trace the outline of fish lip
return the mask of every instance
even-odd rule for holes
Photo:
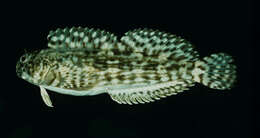
[[[20,78],[22,78],[22,73],[21,64],[19,60],[16,64],[16,75]]]

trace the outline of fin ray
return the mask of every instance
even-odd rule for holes
[[[223,53],[219,53],[217,54],[213,54],[208,57],[204,57],[203,60],[195,62],[195,69],[193,72],[194,77],[194,81],[201,83],[206,86],[210,87],[210,88],[222,90],[229,89],[233,87],[236,80],[236,67],[233,63],[233,61],[232,57],[227,54]]]
[[[160,56],[161,52],[163,54],[162,58],[167,57],[167,59],[182,60],[182,62],[189,61],[194,61],[198,60],[198,55],[197,51],[194,50],[194,46],[189,42],[182,38],[175,35],[174,35],[156,30],[148,29],[135,29],[137,30],[130,31],[125,34],[121,39],[122,44],[126,45],[132,49],[134,50],[132,51],[138,53],[140,52],[145,54],[143,55],[154,56]]]
[[[49,107],[54,107],[52,104],[52,103],[48,94],[46,90],[46,89],[41,86],[40,85],[40,90],[41,96],[45,104]]]
[[[177,80],[175,81],[161,83],[153,85],[147,85],[140,87],[135,87],[119,89],[112,89],[108,91],[109,94],[113,100],[120,104],[128,104],[133,105],[131,104],[136,104],[143,103],[141,104],[153,102],[156,100],[159,100],[168,96],[170,96],[178,93],[188,89],[187,87],[193,86],[194,85],[192,81]]]
[[[56,49],[83,49],[96,50],[101,48],[101,46],[104,46],[108,48],[112,48],[115,43],[116,45],[117,39],[117,37],[113,34],[109,32],[103,30],[90,28],[73,27],[73,28],[58,29],[54,31],[50,31],[50,32],[47,38],[48,40],[48,47]]]

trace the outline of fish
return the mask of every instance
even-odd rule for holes
[[[77,96],[92,96],[105,93],[110,95],[111,99],[120,104],[125,104],[129,105],[149,103],[177,94],[189,89],[197,83],[199,83],[210,88],[220,90],[227,90],[231,89],[236,81],[236,68],[232,57],[225,53],[212,54],[203,58],[200,57],[193,44],[186,40],[170,33],[151,29],[137,29],[129,31],[123,35],[120,39],[114,34],[104,30],[91,28],[74,27],[70,28],[64,28],[51,31],[47,37],[48,43],[46,49],[43,49],[30,52],[25,52],[19,59],[16,65],[16,70],[17,76],[39,87],[42,98],[45,104],[50,107],[54,107],[46,90],[53,91],[62,94]]]

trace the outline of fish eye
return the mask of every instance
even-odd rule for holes
[[[20,60],[23,64],[26,60],[26,56],[24,54],[20,59]]]

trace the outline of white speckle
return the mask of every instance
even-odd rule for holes
[[[141,66],[145,66],[149,64],[148,62],[143,62],[139,65]]]
[[[166,43],[168,40],[169,39],[166,38],[162,39],[162,42]]]
[[[150,78],[153,78],[157,75],[153,74],[148,74],[149,79]]]
[[[95,31],[92,35],[92,38],[95,38],[97,34]]]
[[[178,89],[182,88],[181,87],[177,85],[178,86],[173,87],[178,90]]]
[[[218,85],[215,83],[211,83],[210,88],[216,88]]]
[[[176,38],[173,38],[169,40],[170,43],[174,43],[176,40]]]
[[[129,80],[124,80],[123,82],[124,84],[128,84],[132,82]]]
[[[78,62],[78,58],[74,56],[73,59],[72,57],[73,62]]]
[[[84,37],[84,32],[81,32],[79,36],[82,38]]]
[[[136,74],[140,74],[144,73],[144,70],[140,69],[136,69],[132,70],[132,73]]]
[[[109,51],[108,54],[108,56],[112,56],[110,57],[114,56],[114,53],[111,51]]]
[[[165,76],[166,77],[162,77],[161,80],[162,81],[168,81],[169,79],[169,77]]]
[[[154,55],[153,54],[153,50],[156,50],[154,49],[149,49],[147,54],[150,56]],[[156,47],[157,47],[157,46],[156,45]]]
[[[142,59],[143,58],[143,54],[139,53],[137,53],[136,56],[138,59]]]
[[[112,79],[111,82],[113,84],[117,84],[121,81],[117,79],[116,79]]]
[[[70,37],[66,38],[65,42],[68,43],[70,43],[70,38],[68,38]]]
[[[119,42],[118,47],[121,52],[124,51],[125,51],[125,46],[124,46],[120,43]]]
[[[123,41],[127,41],[125,42],[129,41],[129,38],[125,36],[126,37],[122,37],[121,40]]]
[[[171,78],[173,80],[177,80],[178,78],[176,75],[172,75]]]
[[[133,66],[138,65],[137,62],[131,62],[131,63]]]
[[[214,76],[219,77],[221,75],[219,74],[214,74]],[[229,76],[229,75],[228,74],[228,76]]]
[[[221,69],[221,66],[219,65],[217,65],[216,68]]]
[[[101,48],[104,50],[109,50],[109,44],[108,43],[104,43]]]
[[[159,56],[159,60],[162,61],[166,61],[168,59],[168,55],[165,53],[161,53]]]
[[[55,42],[59,39],[55,36],[50,39]]]
[[[94,40],[94,43],[97,45],[99,43],[99,39],[98,38]]]
[[[110,77],[114,78],[118,76],[118,74],[112,73],[114,74],[110,74]]]
[[[116,61],[107,61],[107,64],[119,64],[120,63],[119,60],[114,60]]]
[[[209,82],[209,78],[205,75],[204,74],[202,81],[204,82],[201,82],[205,85],[207,85]]]
[[[70,42],[70,47],[72,48],[76,48],[74,47],[76,46],[74,42],[72,42],[71,44]]]
[[[79,34],[78,32],[74,32],[73,34],[76,38],[77,36],[78,38]]]
[[[170,72],[171,75],[175,75],[179,72],[177,70],[173,70]]]
[[[127,76],[132,74],[132,72],[122,72],[121,75],[123,75]]]
[[[159,82],[156,80],[149,80],[151,84],[155,84]]]
[[[105,42],[107,38],[106,36],[103,36],[100,41],[103,42]]]
[[[64,35],[61,35],[60,38],[61,41],[63,41],[65,37]]]
[[[128,42],[129,46],[133,46],[134,47],[135,46],[135,42],[130,40]]]
[[[158,66],[157,67],[157,73],[162,74],[168,73],[167,72],[167,70],[163,67],[165,66],[160,65]]]
[[[117,73],[121,70],[120,69],[116,68],[109,68],[108,67],[107,72],[112,73]]]
[[[196,82],[200,82],[201,81],[199,77],[200,74],[205,73],[199,68],[195,68],[192,72],[193,77],[194,75],[194,79]]]
[[[88,37],[85,37],[83,40],[83,42],[87,43],[89,41]]]
[[[102,81],[98,83],[98,86],[103,86],[109,83],[106,81]]]
[[[188,79],[188,80],[192,79],[192,76],[187,74],[186,72],[182,74],[182,78]]]
[[[70,29],[69,32],[71,33],[74,29],[74,27]]]

